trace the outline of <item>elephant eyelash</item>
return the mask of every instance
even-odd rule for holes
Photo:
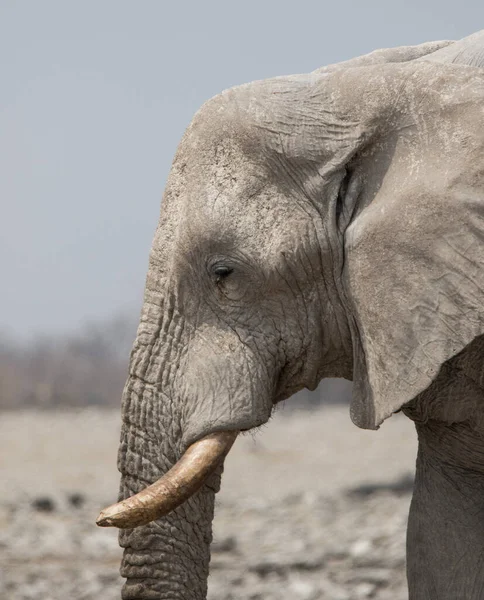
[[[215,275],[216,279],[216,283],[218,283],[223,280],[227,278],[233,271],[233,268],[225,265],[218,265],[213,268],[213,274]]]

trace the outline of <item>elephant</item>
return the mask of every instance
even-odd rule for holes
[[[446,41],[382,50],[305,74],[278,77],[233,87],[210,99],[195,115],[177,149],[166,186],[150,255],[143,306],[122,401],[122,426],[118,462],[121,478],[119,501],[101,512],[97,524],[121,528],[123,599],[201,600],[206,597],[215,495],[220,486],[224,458],[238,434],[267,423],[276,404],[304,388],[314,389],[324,377],[353,380],[350,418],[359,428],[374,429],[399,410],[415,422],[419,443],[407,538],[407,574],[410,600],[476,600],[484,597],[484,75],[484,30],[457,42]]]

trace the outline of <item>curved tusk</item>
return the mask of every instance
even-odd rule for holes
[[[194,494],[202,485],[210,474],[212,474],[229,451],[238,435],[238,431],[226,431],[210,434],[190,446],[178,462],[164,475],[157,481],[137,494],[131,497],[110,506],[101,512],[96,522],[98,526],[105,527],[132,528],[149,523],[167,514],[180,505]]]

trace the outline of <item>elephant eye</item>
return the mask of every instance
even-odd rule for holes
[[[218,265],[213,268],[213,272],[216,278],[217,282],[221,281],[227,277],[233,272],[233,268],[230,267],[225,265]]]

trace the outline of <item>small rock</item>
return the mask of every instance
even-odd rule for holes
[[[377,587],[373,584],[365,582],[358,584],[355,588],[355,592],[356,598],[366,598],[371,597],[371,596],[374,592],[376,588]]]
[[[313,584],[309,582],[302,580],[295,579],[289,583],[289,589],[295,596],[301,600],[315,600],[319,595],[320,590]]]
[[[284,500],[284,504],[288,506],[295,506],[301,503],[301,502],[303,498],[303,494],[296,492],[289,494],[285,496]]]
[[[372,544],[370,540],[366,539],[361,539],[352,544],[350,548],[350,555],[355,558],[361,557],[366,555],[370,552],[372,548]]]
[[[248,572],[254,573],[263,578],[267,576],[272,573],[276,573],[280,575],[283,575],[288,566],[281,564],[277,562],[273,562],[269,560],[263,560],[265,561],[256,562],[248,565]]]
[[[42,497],[35,498],[32,502],[32,507],[36,510],[40,512],[53,512],[55,509],[55,505],[54,501],[50,498],[46,496]]]
[[[76,508],[81,508],[85,503],[86,499],[84,495],[80,493],[77,492],[69,494],[67,498],[70,505]]]
[[[237,542],[235,536],[230,536],[223,538],[219,539],[212,542],[211,547],[212,552],[217,553],[228,552],[232,552],[236,550],[237,546]]]

